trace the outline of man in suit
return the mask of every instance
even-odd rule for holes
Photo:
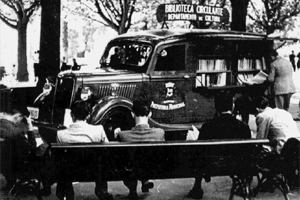
[[[233,98],[231,94],[227,92],[220,92],[215,98],[215,108],[219,116],[206,123],[202,125],[198,139],[198,140],[221,139],[246,139],[251,138],[251,133],[250,129],[248,125],[238,120],[232,115],[233,105]],[[196,177],[193,189],[189,192],[188,197],[196,199],[202,199],[203,194],[203,190],[201,189],[201,185],[202,177]],[[206,181],[210,179],[209,177],[205,177]]]
[[[164,130],[159,128],[152,128],[149,126],[148,121],[149,117],[151,117],[150,105],[148,102],[144,101],[134,101],[133,104],[132,110],[132,114],[135,120],[135,124],[137,124],[131,130],[123,131],[119,132],[118,136],[120,141],[128,142],[131,141],[164,141],[165,139],[164,134],[165,136]],[[124,180],[124,184],[128,187],[129,191],[129,195],[128,198],[131,199],[138,199],[138,196],[136,190],[137,184],[137,180],[131,180]],[[142,192],[148,192],[149,190],[150,189],[154,187],[153,183],[148,181],[149,180],[141,180],[142,184]]]
[[[292,94],[296,92],[296,89],[293,80],[293,70],[292,65],[289,61],[278,55],[277,51],[272,51],[271,54],[272,63],[271,63],[269,76],[268,77],[268,81],[272,83],[272,91],[274,96],[275,94],[275,104],[277,108],[280,108],[285,110],[288,111],[290,104],[290,99],[292,95]]]

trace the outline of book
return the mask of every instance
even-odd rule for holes
[[[250,85],[257,84],[262,84],[265,80],[266,82],[266,80],[268,76],[266,73],[260,70],[259,73],[258,73],[253,77],[249,77],[243,82]]]
[[[226,84],[226,73],[220,73],[219,75],[218,73],[217,86],[225,86]]]
[[[198,63],[199,62],[198,72],[199,71],[207,71],[208,66],[207,65],[207,60],[205,59],[199,59]]]
[[[260,70],[262,70],[262,63],[260,59],[256,59],[255,62],[256,60],[255,65],[255,69]]]

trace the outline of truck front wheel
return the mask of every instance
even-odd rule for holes
[[[115,132],[118,128],[121,130],[130,130],[134,125],[134,120],[132,117],[131,112],[129,109],[123,108],[114,108],[107,112],[100,122],[100,124],[102,124],[109,141],[115,141],[116,139]]]

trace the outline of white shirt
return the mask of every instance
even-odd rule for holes
[[[57,142],[60,143],[82,143],[103,142],[109,142],[106,135],[102,125],[94,125],[86,124],[88,123],[81,121],[83,122],[77,122],[70,125],[67,129],[63,130],[59,130],[57,133]]]
[[[269,107],[267,107],[262,113],[258,114],[256,118],[257,130],[257,138],[261,139],[262,138],[268,138],[270,131],[276,134],[278,133],[278,137],[280,134],[284,134],[286,140],[292,137],[300,137],[300,134],[296,123],[293,119],[292,115],[288,112],[282,109],[276,108],[273,109]]]

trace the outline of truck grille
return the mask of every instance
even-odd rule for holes
[[[136,86],[135,84],[129,84],[125,85],[116,85],[118,86],[112,85],[104,85],[99,87],[99,89],[98,96],[101,98],[107,96],[112,96],[110,95],[116,96],[120,96],[131,99],[133,96]]]

